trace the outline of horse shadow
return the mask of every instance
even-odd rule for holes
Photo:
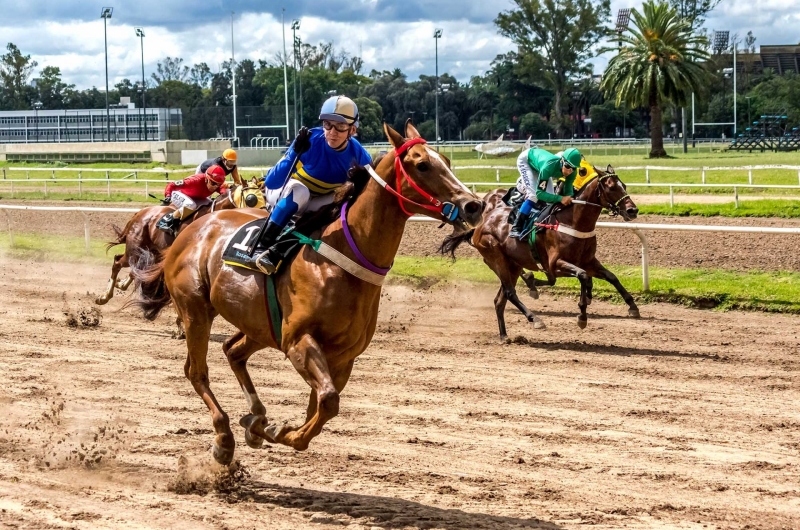
[[[364,518],[370,519],[367,525],[374,524],[384,528],[459,528],[482,529],[529,528],[548,530],[557,530],[564,527],[534,518],[519,518],[486,514],[451,508],[441,508],[399,498],[341,492],[334,492],[251,481],[237,496],[252,502],[318,514],[327,514],[330,518],[312,514],[313,522],[341,524],[342,515],[355,519]]]
[[[641,348],[621,346],[592,344],[581,341],[572,341],[550,342],[533,340],[520,336],[510,342],[551,351],[564,350],[576,352],[628,357],[636,356],[674,357],[683,358],[698,359],[723,360],[723,357],[717,354],[689,353],[676,350],[661,350],[650,348]]]

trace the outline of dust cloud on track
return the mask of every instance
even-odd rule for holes
[[[627,319],[624,306],[594,302],[589,309],[589,327],[577,329],[575,300],[548,296],[529,304],[549,325],[546,331],[535,331],[516,311],[508,310],[509,344],[498,342],[492,300],[496,289],[465,285],[423,290],[395,284],[384,289],[378,329],[370,348],[359,358],[341,401],[341,412],[303,454],[275,445],[258,451],[246,447],[242,429],[236,426],[238,470],[231,475],[219,475],[207,451],[213,439],[208,412],[184,376],[185,342],[172,339],[171,309],[151,324],[122,306],[127,297],[119,296],[95,312],[92,299],[105,285],[110,267],[25,261],[0,255],[0,403],[0,526],[26,528],[335,528],[553,528],[604,527],[690,528],[795,527],[800,517],[800,449],[798,317],[749,313],[700,311],[660,304],[642,305],[642,320]],[[262,350],[250,360],[251,373],[272,421],[298,423],[303,419],[309,389],[279,352]],[[246,411],[245,401],[220,348],[232,328],[219,320],[213,330],[209,359],[212,387],[234,424]]]

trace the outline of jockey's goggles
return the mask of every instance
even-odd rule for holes
[[[562,165],[568,169],[572,170],[576,169],[575,167],[566,160],[564,159],[562,159]]]
[[[206,178],[206,183],[216,188],[218,188],[222,186],[222,183],[219,183],[210,178]]]
[[[325,130],[329,130],[334,129],[338,132],[346,132],[350,129],[351,125],[344,123],[339,123],[326,120],[323,120],[322,125]]]

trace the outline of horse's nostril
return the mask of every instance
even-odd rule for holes
[[[484,205],[483,201],[468,201],[464,206],[464,212],[468,215],[473,215],[482,212]]]
[[[636,216],[638,213],[638,208],[629,208],[628,210],[627,208],[627,213],[631,216]]]

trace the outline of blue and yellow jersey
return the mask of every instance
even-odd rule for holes
[[[324,195],[332,192],[347,181],[347,172],[353,164],[364,166],[371,162],[371,157],[356,139],[350,138],[344,150],[338,152],[326,144],[322,127],[318,127],[310,130],[311,135],[310,140],[311,146],[309,150],[301,155],[291,175],[288,174],[295,157],[294,142],[282,158],[266,175],[265,188],[270,189],[280,189],[289,177],[300,181],[311,191],[312,195]]]

